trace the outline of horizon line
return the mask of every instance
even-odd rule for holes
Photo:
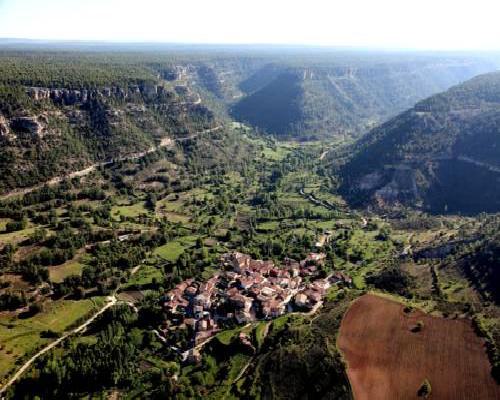
[[[0,46],[3,44],[27,44],[33,43],[56,44],[70,44],[116,45],[120,46],[127,45],[154,45],[177,46],[210,47],[261,47],[319,49],[328,50],[346,50],[379,51],[410,52],[442,52],[475,53],[485,53],[500,52],[500,48],[487,48],[483,49],[473,48],[438,48],[410,47],[375,45],[324,44],[304,43],[264,42],[244,42],[238,43],[208,42],[173,41],[151,40],[136,40],[130,39],[125,40],[115,39],[57,39],[35,38],[9,37],[4,37],[0,36]]]

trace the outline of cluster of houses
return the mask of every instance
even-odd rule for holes
[[[294,311],[309,311],[319,307],[328,288],[333,284],[342,283],[348,285],[352,283],[351,278],[339,271],[326,276],[321,267],[326,262],[326,255],[322,253],[311,253],[301,262],[286,258],[280,267],[271,261],[257,260],[246,254],[234,252],[225,254],[221,257],[222,270],[206,281],[200,282],[190,279],[183,281],[162,297],[162,305],[168,317],[163,330],[166,335],[172,326],[191,328],[194,335],[194,343],[198,344],[217,332],[221,321],[233,320],[241,324],[261,319],[270,319]]]

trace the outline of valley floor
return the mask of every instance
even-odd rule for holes
[[[244,125],[232,128],[243,139],[249,155],[241,168],[201,168],[203,157],[196,158],[188,168],[180,164],[181,154],[151,153],[155,157],[146,163],[131,157],[90,170],[71,183],[55,182],[50,196],[22,206],[31,214],[22,230],[0,233],[0,247],[8,249],[12,270],[0,277],[3,287],[0,294],[23,293],[29,300],[22,310],[6,311],[0,318],[4,340],[0,349],[3,383],[8,397],[39,391],[49,398],[57,390],[78,390],[70,384],[83,378],[84,365],[95,363],[102,349],[114,345],[125,361],[118,366],[113,359],[103,359],[95,392],[113,393],[121,398],[164,396],[218,398],[237,398],[245,393],[260,398],[285,390],[299,397],[312,381],[319,396],[335,393],[338,398],[349,398],[349,383],[345,381],[343,360],[334,343],[342,318],[350,302],[374,287],[373,278],[395,262],[416,284],[409,286],[407,297],[430,312],[470,318],[480,312],[495,337],[499,319],[494,306],[484,307],[484,300],[459,271],[442,268],[426,258],[419,261],[415,255],[432,247],[441,246],[465,231],[474,231],[480,222],[465,217],[431,217],[405,210],[387,216],[351,210],[333,189],[336,177],[324,172],[325,151],[320,144],[277,143],[252,134]],[[331,286],[309,311],[270,316],[268,321],[222,321],[218,333],[192,347],[191,337],[196,330],[164,309],[168,296],[183,282],[193,278],[197,288],[218,273],[227,274],[219,259],[224,253],[245,252],[255,259],[275,260],[279,265],[287,258],[305,261],[308,254],[325,254],[323,263],[304,262],[304,268],[315,265],[315,273],[303,277],[305,285],[313,285],[339,271],[350,279]],[[344,324],[338,345],[345,355],[349,368],[356,368],[359,343],[346,340],[381,338],[369,330],[347,332]],[[419,340],[433,330],[450,332],[447,318],[444,326],[433,328],[432,319],[414,310],[406,325],[423,320],[422,333],[409,332],[407,336]],[[23,260],[43,260],[48,275],[41,282],[31,281]],[[439,394],[441,377],[419,372],[408,386],[412,395],[426,377]],[[490,386],[486,358],[477,359],[479,375],[471,374],[463,383],[475,376],[487,391]],[[410,364],[431,363],[423,346],[420,352],[402,355]],[[75,240],[71,255],[61,263],[47,256],[64,251],[67,239]],[[380,306],[362,315],[362,321],[389,320]],[[62,304],[82,305],[64,325]],[[39,373],[43,370],[45,382],[53,382],[63,369],[68,386],[43,384]],[[179,147],[203,145],[203,135],[187,139]],[[363,398],[361,386],[348,368],[355,396]],[[470,347],[465,346],[463,357],[439,359],[444,362],[468,360]],[[295,375],[302,367],[295,362],[307,365],[310,376],[298,379]],[[2,199],[2,206],[14,204],[21,196]],[[15,218],[3,216],[0,223],[4,230]],[[371,296],[355,301],[345,318],[346,322],[358,303]],[[378,332],[392,329],[390,324],[372,327]],[[33,315],[25,312],[35,303],[40,309]],[[62,321],[59,327],[45,321],[48,317]],[[286,389],[285,381],[293,374],[295,383]],[[67,366],[67,357],[75,360],[76,369]],[[92,298],[98,307],[84,307]],[[465,307],[469,302],[477,305],[475,311]],[[30,196],[38,196],[41,191],[35,187]],[[320,371],[320,355],[327,365]],[[231,312],[215,299],[225,314]],[[394,292],[393,287],[376,290]],[[479,347],[479,338],[470,341]],[[130,383],[131,373],[138,378]],[[75,241],[85,235],[87,241]],[[106,295],[116,300],[106,302]]]

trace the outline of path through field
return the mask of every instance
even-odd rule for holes
[[[107,297],[107,303],[98,311],[77,327],[67,332],[62,336],[53,342],[44,347],[22,365],[3,387],[0,388],[0,398],[3,399],[3,395],[8,388],[19,379],[22,375],[32,364],[39,357],[55,347],[71,335],[84,332],[86,329],[95,319],[109,308],[115,305],[118,301],[114,293],[113,295]],[[143,264],[143,262],[131,270],[131,276],[137,272]],[[136,308],[133,304],[132,307]]]
[[[10,379],[0,390],[0,395],[3,395],[8,388],[32,365],[35,360],[58,345],[63,341],[70,336],[74,334],[83,332],[97,317],[103,313],[109,308],[116,304],[117,300],[114,295],[108,297],[107,302],[101,309],[83,323],[77,327],[67,332],[62,336],[39,351],[23,364],[18,370]]]

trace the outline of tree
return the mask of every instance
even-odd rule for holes
[[[430,396],[431,392],[431,385],[428,379],[425,379],[419,389],[417,393],[419,397],[427,398]]]
[[[420,320],[416,322],[416,325],[410,330],[413,332],[419,332],[423,329],[424,325],[424,322]]]
[[[376,288],[392,292],[401,295],[406,296],[410,295],[410,290],[414,285],[414,278],[395,264],[384,269],[377,274],[366,278],[366,282],[375,286]]]
[[[30,242],[33,244],[40,243],[38,242],[43,242],[47,237],[47,230],[44,228],[37,228],[30,237]]]

